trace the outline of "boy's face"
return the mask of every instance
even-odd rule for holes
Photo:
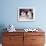
[[[32,12],[30,11],[28,11],[27,15],[32,15]]]

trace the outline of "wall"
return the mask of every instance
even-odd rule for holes
[[[0,22],[0,26],[2,24],[6,26],[10,24],[16,25],[14,26],[17,28],[28,28],[31,27],[29,28],[34,27],[40,27],[38,26],[45,28],[46,28],[46,20],[45,22],[46,18],[46,7],[45,3],[46,5],[46,0],[1,0],[1,9]],[[31,7],[35,8],[35,10],[36,20],[31,22],[18,22],[17,19],[17,8],[20,7]]]

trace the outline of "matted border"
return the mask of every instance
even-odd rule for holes
[[[35,21],[35,9],[32,7],[18,7],[18,16],[17,17],[18,21]],[[32,14],[33,12],[33,19],[27,19],[23,20],[25,19],[20,19],[20,9],[23,10],[27,9],[28,11],[29,9],[33,11]]]

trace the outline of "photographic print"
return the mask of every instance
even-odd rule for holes
[[[35,12],[34,8],[28,8],[30,7],[26,8],[28,7],[24,8],[26,7],[21,7],[19,8],[18,9],[18,21],[34,21],[35,19]]]

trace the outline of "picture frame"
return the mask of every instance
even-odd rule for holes
[[[19,7],[18,10],[18,19],[17,17],[18,21],[35,21],[35,9],[32,7]]]

